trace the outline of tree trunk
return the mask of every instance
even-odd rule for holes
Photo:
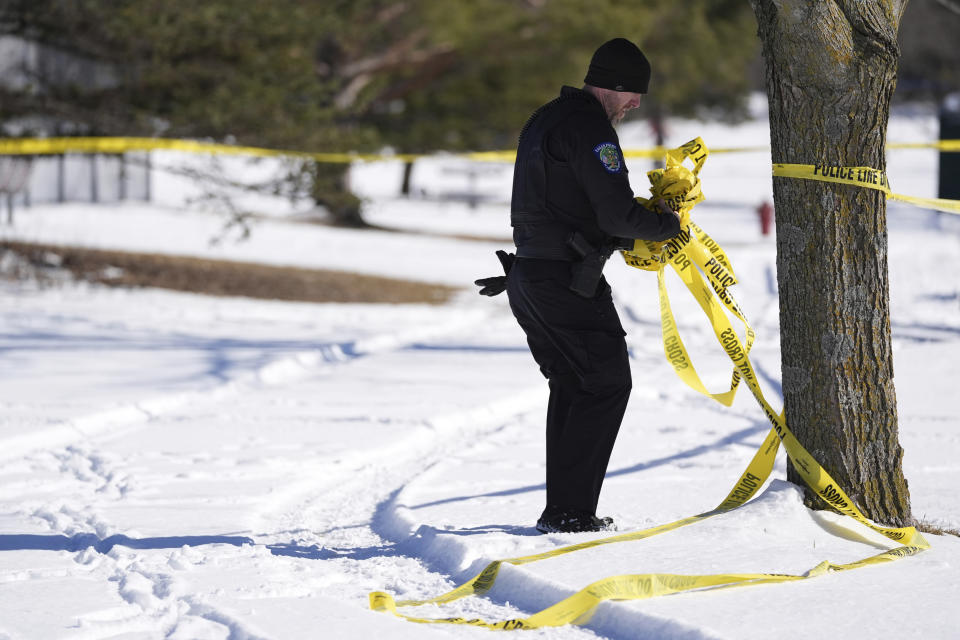
[[[404,166],[401,189],[401,195],[405,197],[409,197],[410,193],[412,173],[414,167],[414,163],[411,159],[404,162]]]
[[[349,172],[349,164],[315,162],[313,166],[314,170],[313,176],[312,193],[315,202],[326,208],[330,216],[330,220],[333,225],[354,228],[364,228],[369,226],[361,216],[361,207],[362,201],[350,191],[348,182]]]
[[[656,147],[663,147],[665,143],[666,127],[663,105],[658,101],[654,101],[650,109],[650,114],[649,118],[651,130],[654,135]],[[660,169],[665,166],[662,158],[656,157],[653,163],[653,169]]]
[[[783,386],[787,425],[871,520],[898,527],[913,523],[907,484],[902,472],[892,362],[887,259],[886,203],[884,193],[860,187],[778,177],[774,178]],[[885,171],[885,138],[899,55],[896,34],[906,0],[832,0],[812,3],[806,0],[751,0],[758,21],[766,67],[773,162],[873,167]],[[827,504],[805,487],[805,501],[809,507],[824,509]],[[790,464],[787,479],[803,487],[803,481]]]

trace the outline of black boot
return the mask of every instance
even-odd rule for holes
[[[535,528],[542,533],[572,533],[585,532],[616,531],[616,527],[612,519],[608,517],[599,518],[593,514],[584,510],[569,508],[564,508],[553,505],[548,505],[538,520]]]

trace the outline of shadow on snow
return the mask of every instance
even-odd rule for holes
[[[763,434],[769,431],[769,427],[765,422],[759,426],[748,427],[718,439],[712,443],[700,445],[672,455],[644,462],[628,467],[608,472],[606,478],[634,473],[685,459],[694,458],[709,451],[741,442],[752,436]],[[463,501],[477,498],[510,496],[533,491],[545,490],[545,483],[541,483],[516,488],[492,492],[453,497],[407,507],[417,509]],[[501,528],[497,525],[498,530],[516,529],[523,532],[524,528],[509,527]],[[508,533],[525,535],[512,530]],[[491,530],[491,527],[480,527],[480,529]],[[476,531],[480,533],[487,531]]]
[[[78,552],[90,548],[100,553],[109,553],[115,545],[136,549],[173,549],[185,546],[196,546],[212,544],[225,544],[235,546],[251,545],[255,543],[251,538],[230,536],[181,536],[159,537],[137,539],[122,535],[115,535],[102,539],[91,533],[83,533],[70,536],[61,535],[9,534],[0,535],[0,551],[14,551],[37,550]]]

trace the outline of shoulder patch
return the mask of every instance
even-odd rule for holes
[[[605,142],[596,146],[593,151],[600,160],[606,171],[613,173],[619,173],[623,167],[623,161],[617,145],[611,142]]]

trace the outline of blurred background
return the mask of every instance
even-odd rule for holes
[[[613,35],[639,42],[654,64],[651,93],[630,120],[648,127],[644,143],[684,142],[667,138],[669,118],[690,118],[735,124],[765,114],[749,106],[763,100],[763,67],[752,9],[744,0],[654,0],[643,2],[558,0],[325,0],[321,1],[169,0],[4,0],[0,6],[0,132],[5,136],[156,136],[315,152],[365,152],[405,154],[513,149],[520,128],[531,111],[554,96],[562,84],[580,85],[593,49]],[[0,157],[3,188],[11,202],[149,200],[157,198],[156,154],[127,154],[90,160],[74,157],[28,161]],[[902,22],[898,104],[934,114],[960,86],[960,3],[953,0],[911,0]],[[310,201],[329,223],[365,227],[362,201],[350,183],[351,164],[292,160],[243,182],[241,190]],[[240,225],[255,212],[215,188],[238,180],[236,172],[216,163],[182,160],[166,162],[165,171],[193,179],[192,200],[226,212]],[[445,166],[445,176],[460,175],[460,196],[477,199],[475,182],[493,169]],[[407,161],[395,189],[410,196],[414,163]]]

